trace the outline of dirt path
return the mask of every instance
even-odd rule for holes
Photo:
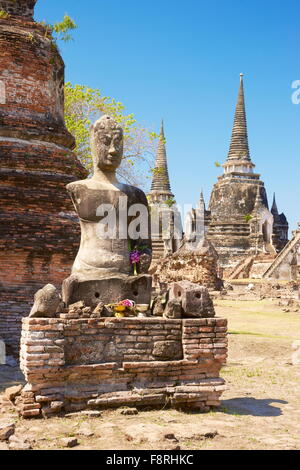
[[[0,405],[0,418],[11,417],[16,421],[16,435],[28,441],[33,449],[58,449],[63,447],[62,437],[77,437],[79,444],[75,449],[105,449],[109,450],[138,449],[183,449],[300,449],[300,366],[291,366],[291,344],[294,339],[300,339],[300,313],[284,313],[276,305],[264,299],[264,301],[216,301],[217,315],[229,318],[229,354],[228,363],[221,375],[227,380],[228,390],[223,394],[222,409],[208,414],[187,413],[171,410],[144,411],[132,416],[123,416],[118,410],[102,412],[100,418],[87,418],[83,416],[28,421],[19,419],[13,409],[5,402]],[[0,372],[0,393],[7,384],[19,382],[20,378],[17,371],[1,367]],[[0,449],[6,449],[7,445],[0,442]]]

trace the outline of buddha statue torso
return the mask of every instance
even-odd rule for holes
[[[81,239],[80,248],[73,266],[72,273],[85,278],[94,278],[116,273],[129,274],[133,271],[130,262],[130,253],[135,242],[129,239],[128,228],[133,218],[128,215],[128,208],[135,204],[141,204],[147,207],[147,199],[143,191],[132,186],[120,183],[114,184],[99,181],[92,179],[71,183],[67,187],[80,220],[81,230]],[[107,237],[103,237],[104,229],[109,230],[109,224],[102,225],[103,217],[111,217],[113,233],[107,233]]]

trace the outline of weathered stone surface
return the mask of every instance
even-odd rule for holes
[[[201,247],[194,249],[189,249],[184,240],[182,246],[173,254],[164,258],[156,260],[152,265],[149,272],[153,275],[154,284],[158,286],[162,284],[167,285],[173,282],[179,282],[185,280],[201,285],[211,289],[220,290],[222,283],[218,275],[218,256],[216,251],[208,241],[204,240]]]
[[[175,319],[179,319],[182,318],[182,307],[181,300],[175,299],[171,299],[173,300],[169,300],[165,309],[163,315],[165,318]]]
[[[25,451],[33,449],[29,441],[26,439],[25,439],[14,435],[9,438],[9,448],[10,450],[19,451]]]
[[[10,15],[16,16],[20,16],[27,19],[32,20],[33,14],[33,10],[37,0],[1,0],[0,5],[1,9],[2,9]]]
[[[5,419],[0,419],[0,441],[4,441],[7,440],[14,434],[15,430],[15,423],[13,420]]]
[[[48,284],[42,289],[37,292],[34,297],[34,304],[30,313],[29,317],[31,318],[52,317],[56,317],[57,310],[61,302],[61,298],[59,293],[55,286]]]
[[[131,299],[140,304],[150,304],[151,298],[151,288],[152,280],[151,276],[144,274],[136,276],[123,275],[121,274],[94,280],[86,280],[78,281],[77,276],[72,276],[63,282],[63,297],[68,305],[68,299],[72,299],[72,302],[84,299],[85,305],[95,308],[99,304],[100,300],[103,304],[115,303],[125,299]]]
[[[153,316],[159,316],[157,317],[163,316],[167,303],[167,293],[164,294],[156,295],[153,300],[152,311]]]
[[[62,442],[63,447],[70,448],[71,448],[75,447],[79,445],[78,440],[76,438],[66,437],[61,439],[61,444]]]
[[[18,395],[20,395],[23,388],[22,384],[17,386],[14,386],[6,389],[4,394],[6,398],[12,402],[13,402]]]
[[[211,299],[207,288],[191,283],[188,281],[183,281],[171,284],[169,292],[169,300],[180,300],[182,306],[183,316],[188,318],[193,317],[206,318],[215,316],[215,313],[212,299]]]

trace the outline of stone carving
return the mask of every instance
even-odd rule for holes
[[[131,240],[128,236],[128,226],[135,219],[127,214],[132,212],[127,210],[138,204],[148,213],[148,203],[145,194],[136,187],[120,183],[116,177],[116,171],[121,162],[123,154],[123,130],[113,119],[106,115],[98,120],[92,128],[91,137],[91,143],[94,171],[92,178],[70,183],[67,187],[80,220],[81,232],[81,244],[70,277],[63,282],[63,298],[67,306],[82,299],[87,306],[95,307],[99,302],[110,303],[129,298],[141,304],[149,304],[151,291],[151,276],[146,274],[151,262],[151,244],[149,237],[138,240]],[[143,253],[143,263],[139,263],[139,272],[133,277],[133,267],[130,261],[130,252],[140,245],[144,246]]]
[[[215,316],[215,313],[212,299],[211,299],[208,291],[205,287],[194,284],[188,281],[182,281],[171,284],[169,292],[169,297],[170,301],[176,300],[181,302],[183,314],[183,317],[187,318],[192,317],[206,318]]]
[[[61,298],[55,286],[48,284],[42,289],[37,292],[34,297],[34,304],[32,308],[31,312],[29,316],[31,318],[50,317],[55,317],[58,309],[61,303]]]

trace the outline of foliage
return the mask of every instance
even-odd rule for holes
[[[9,13],[3,10],[0,10],[0,19],[6,19],[10,17]]]
[[[175,203],[176,205],[176,202],[174,198],[170,197],[171,198],[168,198],[165,202],[166,205],[171,208]]]
[[[47,23],[43,21],[38,24],[44,26],[45,30],[45,37],[47,37],[55,43],[59,40],[66,42],[70,42],[73,38],[69,32],[76,29],[77,26],[74,20],[70,18],[67,14],[65,14],[63,20],[52,25]]]
[[[124,105],[113,98],[107,97],[102,95],[99,89],[95,89],[82,85],[73,85],[69,82],[65,84],[65,117],[67,128],[76,137],[76,152],[83,165],[91,172],[92,168],[92,161],[90,145],[90,130],[91,124],[103,114],[108,114],[122,126],[124,131],[124,157],[117,174],[126,182],[133,184],[140,184],[145,182],[145,174],[149,174],[153,165],[153,158],[156,145],[157,134],[149,131],[138,124],[133,114],[126,114]]]
[[[56,38],[57,40],[61,40],[65,42],[72,40],[72,36],[68,32],[77,28],[77,27],[76,23],[66,14],[65,13],[63,20],[60,22],[55,23],[53,26],[53,33],[56,34]]]
[[[254,217],[250,214],[246,214],[244,217],[244,218],[246,222],[250,222],[253,218]]]
[[[91,124],[103,114],[108,114],[123,126],[124,134],[124,157],[118,172],[124,181],[133,184],[140,184],[145,182],[146,173],[147,177],[153,165],[153,158],[155,147],[155,142],[158,136],[156,133],[149,131],[137,124],[133,114],[124,114],[124,105],[112,98],[104,96],[103,97],[99,89],[93,89],[83,85],[73,85],[69,82],[65,84],[65,119],[68,130],[73,134],[76,139],[76,152],[83,165],[84,165],[90,173],[92,169],[92,161],[90,145],[90,130]],[[62,21],[51,25],[44,22],[40,23],[45,27],[45,36],[52,40],[51,44],[54,50],[57,46],[57,41],[61,40],[66,42],[72,39],[70,32],[78,27],[75,23],[66,13]],[[55,63],[54,56],[50,58],[50,63]]]

